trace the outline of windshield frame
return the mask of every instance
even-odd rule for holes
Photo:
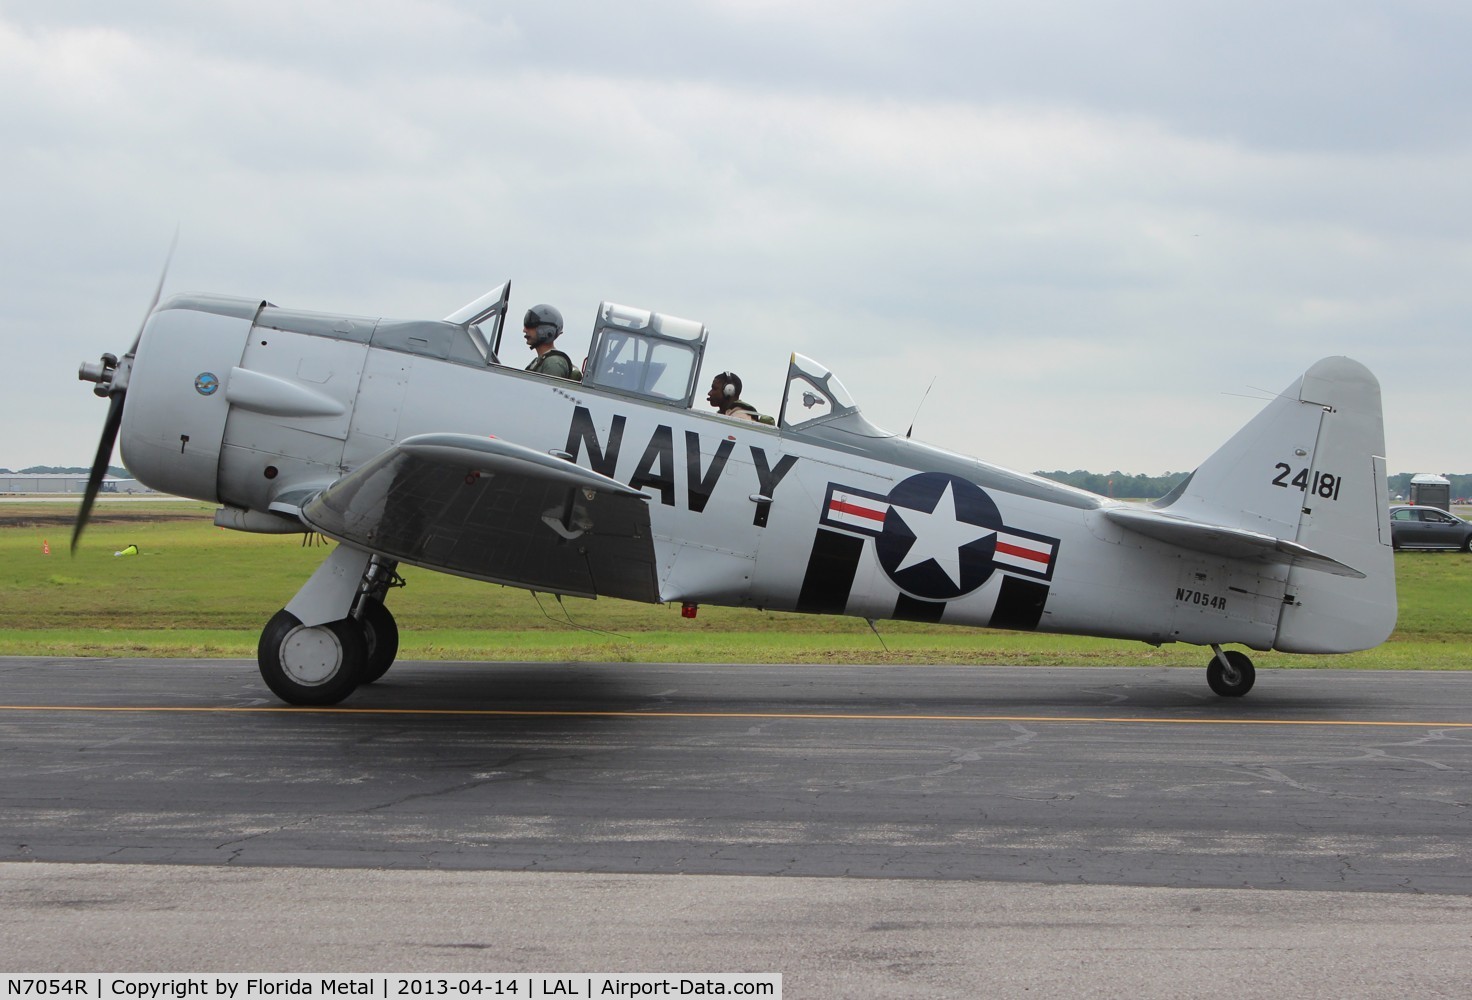
[[[795,352],[790,357],[779,417],[779,428],[798,431],[859,412],[859,408],[842,382],[828,369],[817,361]],[[795,408],[799,401],[794,395],[794,386],[808,386],[801,391],[801,404],[810,409],[822,401],[828,408],[821,414],[797,420],[789,420],[789,403]]]

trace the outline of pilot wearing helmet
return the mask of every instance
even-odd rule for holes
[[[569,356],[553,347],[555,340],[563,331],[563,319],[559,310],[548,304],[538,304],[528,310],[524,318],[524,334],[527,345],[537,356],[527,365],[525,370],[559,378],[579,380]]]

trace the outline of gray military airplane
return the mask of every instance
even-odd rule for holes
[[[75,549],[118,439],[127,468],[146,486],[220,505],[214,523],[246,532],[319,533],[338,543],[302,588],[263,628],[257,655],[264,683],[288,704],[331,705],[385,674],[398,652],[398,627],[384,603],[401,563],[550,594],[755,608],[1208,645],[1207,682],[1219,696],[1243,696],[1255,682],[1251,658],[1223,644],[1314,655],[1368,649],[1387,639],[1397,619],[1379,385],[1366,367],[1341,356],[1317,361],[1167,496],[1148,505],[1123,503],[923,444],[873,426],[832,371],[799,353],[790,356],[780,410],[771,426],[693,410],[708,332],[702,323],[604,301],[598,308],[581,382],[505,367],[497,357],[511,293],[509,281],[440,321],[396,321],[284,309],[259,299],[185,294],[153,306],[127,354],[82,365],[80,376],[111,402],[72,542]]]

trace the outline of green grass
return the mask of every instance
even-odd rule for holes
[[[102,503],[75,558],[67,554],[72,504],[0,504],[0,655],[68,656],[253,657],[260,627],[292,596],[328,551],[320,546],[303,547],[301,536],[257,536],[213,527],[210,506],[188,503]],[[860,620],[702,606],[697,620],[682,619],[678,608],[609,600],[537,598],[525,592],[406,567],[407,586],[389,598],[402,630],[401,657],[414,659],[669,662],[755,662],[946,663],[1202,666],[1204,653],[1195,646],[1150,647],[1143,643],[893,622],[879,622],[880,639]],[[1401,618],[1392,638],[1376,650],[1342,656],[1256,655],[1260,666],[1464,669],[1472,665],[1472,619],[1468,613],[1472,556],[1455,553],[1404,553],[1396,556]],[[140,547],[138,556],[113,556],[130,543]]]

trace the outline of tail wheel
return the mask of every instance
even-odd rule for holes
[[[399,633],[395,618],[381,601],[368,599],[363,602],[359,610],[358,623],[364,635],[367,651],[365,664],[359,678],[359,684],[370,684],[381,678],[394,663],[398,651]]]
[[[1248,656],[1236,650],[1224,651],[1221,656],[1213,656],[1207,665],[1207,680],[1212,691],[1222,697],[1241,697],[1251,689],[1255,681],[1255,669],[1251,660]],[[1221,662],[1224,658],[1227,661],[1225,665]]]
[[[297,705],[329,705],[339,703],[356,689],[367,661],[367,643],[363,630],[355,620],[347,619],[306,627],[296,616],[283,609],[270,620],[262,632],[258,647],[258,664],[263,679],[272,692],[287,703]]]

